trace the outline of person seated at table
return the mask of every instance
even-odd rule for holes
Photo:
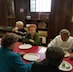
[[[18,21],[17,20],[16,25],[13,29],[12,31],[20,35],[24,36],[26,34],[26,30],[24,28],[24,23],[22,21]]]
[[[71,52],[73,48],[73,37],[71,35],[70,37],[70,32],[66,29],[62,29],[59,34],[61,35],[56,36],[48,45],[48,47],[52,46],[56,46],[60,48],[61,48],[66,51]]]
[[[28,28],[28,33],[24,36],[26,37],[21,40],[23,41],[21,42],[30,44],[35,45],[41,45],[40,39],[38,33],[36,32],[37,26],[35,24],[31,24]]]
[[[8,26],[4,29],[6,30],[6,34],[11,33],[12,33],[13,27],[12,26]]]
[[[62,61],[64,57],[64,53],[62,49],[57,47],[48,47],[45,54],[46,58],[42,61],[37,63],[37,62],[34,63],[32,67],[31,72],[63,72],[58,69],[60,68],[58,68]]]
[[[7,34],[2,37],[1,43],[2,47],[0,49],[0,72],[30,72],[31,68],[33,63],[29,64],[25,64],[22,60],[19,54],[13,52],[13,50],[17,41],[17,38],[15,34],[11,33]]]

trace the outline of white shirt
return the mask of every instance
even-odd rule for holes
[[[64,42],[61,38],[61,35],[59,35],[55,37],[48,45],[48,47],[53,46],[61,48],[64,50],[68,51],[72,51],[70,50],[73,49],[73,37],[71,36],[69,36],[68,40]]]

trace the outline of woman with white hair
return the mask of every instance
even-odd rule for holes
[[[70,32],[66,29],[62,29],[59,34],[59,35],[54,38],[48,45],[48,47],[53,46],[59,47],[66,51],[71,52],[73,48],[73,37],[71,35],[70,37]]]
[[[16,25],[13,29],[13,32],[17,33],[21,35],[24,35],[26,31],[24,29],[24,23],[22,21],[18,21],[17,20]]]

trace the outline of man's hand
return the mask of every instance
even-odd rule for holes
[[[38,59],[34,62],[41,62],[41,59]]]
[[[71,59],[69,60],[73,60],[73,53],[71,53],[69,58]]]

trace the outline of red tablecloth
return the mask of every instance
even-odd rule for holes
[[[45,54],[43,53],[39,53],[39,52],[41,48],[41,46],[32,46],[32,48],[24,50],[23,49],[19,49],[19,46],[23,43],[18,42],[17,41],[16,46],[13,51],[19,53],[19,52],[32,53],[36,53],[40,55],[40,59],[43,60],[45,58]],[[29,61],[24,60],[22,56],[23,61],[27,63],[29,63]]]
[[[39,46],[32,46],[32,48],[25,50],[23,50],[19,49],[19,46],[23,43],[17,42],[16,45],[15,49],[14,47],[14,52],[19,52],[32,53],[37,53],[41,56],[40,57],[42,61],[45,57],[45,52],[43,53],[39,53],[39,50],[43,47]],[[68,62],[73,66],[73,60],[71,60],[68,58],[64,58],[64,60]],[[29,63],[29,61],[27,61],[22,58],[23,61],[27,63]],[[72,71],[69,72],[73,72],[73,68]]]

